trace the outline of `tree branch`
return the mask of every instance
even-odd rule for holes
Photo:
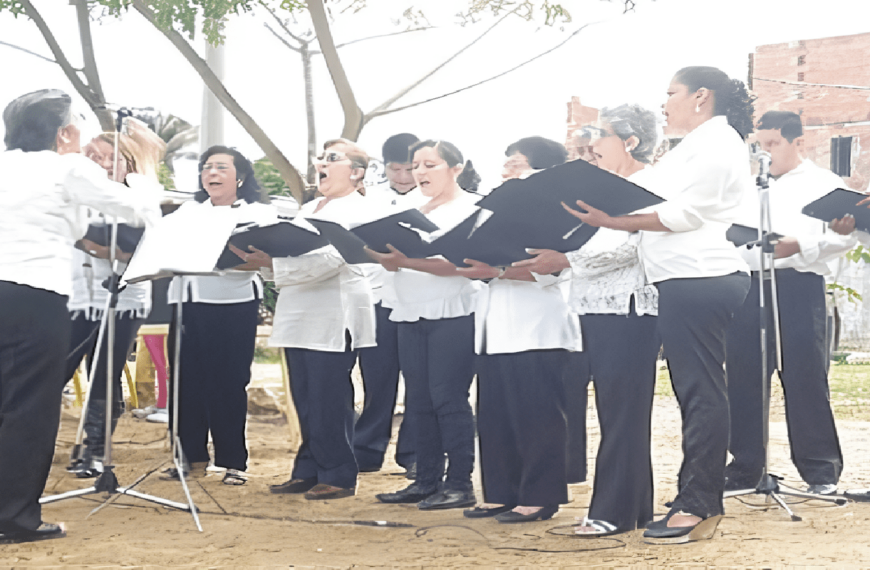
[[[92,37],[90,27],[90,14],[86,0],[73,0],[75,5],[82,49],[83,60],[84,64],[83,69],[83,73],[88,82],[90,88],[101,101],[105,101],[94,53]]]
[[[16,45],[12,44],[2,41],[0,41],[0,45],[4,45],[11,48],[21,51],[28,54],[44,60],[53,64],[59,63],[56,61]]]
[[[355,141],[358,137],[363,124],[364,114],[357,103],[351,86],[339,57],[331,34],[323,0],[310,0],[308,5],[317,38],[325,59],[344,113],[345,121],[341,136]]]
[[[500,18],[486,30],[471,42],[459,50],[450,57],[410,85],[404,88],[366,114],[367,116],[387,110],[392,104],[418,86],[471,47],[478,42],[503,21],[518,10],[518,6]]]
[[[277,16],[276,12],[265,3],[264,0],[259,0],[259,4],[265,8],[275,20],[282,29],[293,39],[303,45],[308,44],[312,41],[310,40],[305,40],[295,35],[283,21]]]
[[[289,161],[253,119],[231,95],[219,79],[181,34],[171,27],[163,28],[157,23],[157,16],[143,0],[132,0],[132,6],[168,39],[186,59],[203,80],[205,84],[225,107],[236,119],[271,161],[287,184],[291,193],[298,203],[302,205],[304,185],[299,174]]]
[[[289,49],[297,53],[302,53],[301,49],[291,44],[274,30],[271,27],[268,23],[264,22],[264,26],[280,41]]]
[[[564,40],[555,46],[501,73],[462,88],[434,97],[421,101],[415,103],[392,109],[382,110],[375,110],[365,115],[364,122],[367,123],[374,118],[411,108],[456,94],[497,79],[531,63],[536,60],[556,50],[564,45],[592,23],[584,25],[572,33]]]
[[[348,46],[353,44],[370,40],[377,39],[399,35],[431,29],[435,28],[435,26],[424,26],[426,27],[416,28],[395,32],[367,37],[349,41],[344,43],[338,44],[335,46],[337,49]]]

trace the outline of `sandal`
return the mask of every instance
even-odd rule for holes
[[[222,482],[223,484],[233,486],[239,486],[244,485],[247,481],[247,476],[241,471],[234,469],[227,469],[224,475]]]
[[[665,518],[659,520],[649,524],[643,534],[644,542],[657,545],[680,544],[713,538],[717,527],[724,515],[714,515],[688,526],[669,527],[668,522],[674,515],[687,516],[697,516],[689,513],[672,509]]]
[[[581,524],[573,529],[576,536],[582,538],[592,538],[610,536],[624,532],[611,523],[603,520],[595,519],[591,519],[584,517]],[[583,527],[589,527],[593,529],[592,531],[584,531],[578,530]]]

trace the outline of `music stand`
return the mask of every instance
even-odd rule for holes
[[[765,281],[769,279],[771,290],[771,307],[776,355],[776,370],[782,371],[782,351],[775,263],[774,265],[775,242],[780,236],[772,232],[769,199],[769,174],[770,156],[765,152],[759,158],[760,168],[757,184],[759,200],[759,212],[758,241],[760,268],[758,273],[759,289],[762,383],[762,437],[764,452],[764,461],[761,478],[755,488],[725,491],[722,498],[729,498],[755,494],[767,496],[768,503],[771,498],[788,513],[792,521],[802,521],[801,517],[795,514],[780,495],[825,501],[841,505],[847,502],[846,498],[804,492],[779,483],[780,478],[770,474],[769,469],[770,376],[773,371],[768,369],[768,336],[771,331],[765,303]]]

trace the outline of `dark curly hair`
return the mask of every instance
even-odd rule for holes
[[[430,147],[434,147],[437,151],[439,155],[447,164],[450,168],[463,163],[463,169],[457,179],[457,184],[464,190],[471,193],[475,193],[481,180],[480,176],[476,171],[470,160],[464,160],[463,155],[456,146],[449,142],[445,141],[438,141],[430,139],[418,142],[410,147],[409,151],[409,155],[412,159],[416,152],[422,148]]]
[[[201,174],[208,159],[215,154],[226,154],[232,156],[237,178],[242,183],[237,189],[237,198],[242,199],[249,203],[262,202],[267,201],[255,176],[251,162],[235,148],[219,145],[215,145],[206,150],[201,156],[198,164],[199,180],[199,189],[194,195],[194,199],[198,202],[205,202],[210,197],[203,186]]]
[[[538,136],[533,136],[520,139],[508,146],[505,152],[505,156],[509,157],[517,152],[526,157],[532,169],[539,170],[565,163],[568,155],[564,145],[555,141]]]
[[[799,115],[793,112],[773,110],[767,112],[762,115],[757,124],[757,130],[780,130],[781,136],[791,143],[797,138],[803,135],[802,121]]]
[[[715,67],[703,66],[694,66],[681,69],[674,75],[674,81],[686,86],[691,93],[703,88],[708,89],[714,93],[714,116],[725,115],[729,124],[739,133],[744,140],[753,130],[754,101],[755,97],[749,94],[743,82],[735,79],[731,79],[723,72]]]

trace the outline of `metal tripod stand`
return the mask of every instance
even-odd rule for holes
[[[842,505],[848,501],[844,498],[805,492],[780,484],[779,478],[769,473],[770,377],[773,371],[768,369],[768,336],[771,331],[771,320],[773,321],[773,333],[775,337],[776,369],[782,371],[782,353],[776,275],[774,263],[775,241],[771,226],[769,195],[769,177],[770,155],[762,152],[759,158],[759,173],[757,181],[760,209],[760,219],[757,245],[759,249],[760,269],[758,273],[759,285],[760,326],[761,345],[763,430],[762,434],[765,458],[761,478],[755,488],[726,491],[723,498],[728,498],[749,495],[764,495],[768,502],[772,499],[789,514],[792,521],[801,521],[801,517],[795,514],[781,496],[791,496],[824,501]],[[768,317],[765,299],[765,283],[770,280],[772,319]]]
[[[177,334],[175,352],[173,417],[172,436],[173,458],[187,500],[187,504],[139,492],[132,488],[141,478],[132,485],[125,487],[119,485],[112,462],[112,424],[114,379],[113,374],[114,367],[115,319],[119,285],[115,255],[117,244],[117,218],[112,218],[109,243],[109,261],[112,267],[112,276],[109,281],[109,300],[100,325],[94,362],[90,364],[96,369],[95,363],[99,359],[103,336],[107,334],[106,367],[106,416],[103,470],[92,486],[86,488],[40,498],[40,504],[46,504],[72,498],[101,493],[112,495],[127,495],[169,507],[190,512],[199,531],[203,530],[194,504],[184,477],[183,463],[183,454],[177,432],[180,349],[181,335]],[[118,115],[115,136],[115,165],[114,172],[118,173],[118,136],[122,129],[124,118],[130,114],[125,109],[120,109]],[[181,306],[176,315],[177,330],[181,331]],[[81,428],[80,424],[76,446],[80,446]],[[90,389],[89,393],[86,405],[90,403]],[[92,373],[91,384],[92,389],[94,379]],[[83,419],[86,412],[86,407],[83,411]],[[100,505],[94,512],[104,506]]]

